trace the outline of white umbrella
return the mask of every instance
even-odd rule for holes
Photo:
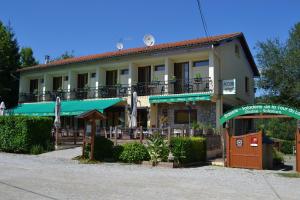
[[[0,116],[4,116],[5,114],[5,107],[6,109],[4,102],[2,101],[0,105]]]
[[[135,92],[133,92],[132,99],[132,107],[131,118],[130,122],[131,120],[131,128],[136,128],[137,126],[137,93]]]
[[[61,123],[60,118],[61,108],[61,104],[60,97],[58,97],[56,98],[55,111],[55,115],[54,126],[57,128],[59,128]]]

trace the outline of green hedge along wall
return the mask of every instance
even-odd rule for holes
[[[44,117],[15,116],[0,116],[0,151],[8,152],[21,153],[29,153],[32,147],[38,145],[42,146],[45,149],[49,149],[49,145],[51,145],[51,130],[53,123],[52,118]]]

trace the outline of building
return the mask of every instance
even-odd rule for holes
[[[96,124],[99,128],[119,125],[123,127],[128,127],[129,114],[132,92],[136,91],[138,95],[138,126],[153,128],[165,126],[170,126],[174,128],[181,128],[195,121],[218,126],[218,119],[225,111],[235,106],[254,102],[254,79],[259,73],[244,36],[241,32],[170,43],[160,44],[149,47],[134,48],[99,54],[65,59],[20,69],[19,106],[12,111],[16,115],[54,116],[54,101],[57,95],[61,97],[62,103],[63,126],[67,128],[81,128],[83,124],[75,116],[89,110],[97,109],[106,115],[107,121]],[[236,79],[236,94],[230,95],[221,95],[221,80]]]

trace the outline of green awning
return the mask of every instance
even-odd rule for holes
[[[152,103],[164,103],[181,102],[185,102],[202,101],[207,101],[211,100],[211,94],[176,94],[174,95],[168,95],[150,96],[149,98],[149,102]]]
[[[61,115],[63,116],[67,116],[78,115],[88,111],[96,109],[97,110],[103,113],[103,110],[120,102],[124,100],[121,98],[110,98],[112,99],[108,99],[86,100],[78,100],[62,101],[61,104]],[[19,106],[9,111],[10,115],[19,115],[42,116],[54,116],[55,102],[40,102],[36,103],[27,103],[19,104]]]

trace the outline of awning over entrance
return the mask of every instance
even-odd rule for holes
[[[124,100],[121,98],[110,98],[112,99],[108,99],[86,100],[78,100],[62,101],[61,104],[61,116],[67,116],[78,115],[91,110],[95,110],[95,109],[103,113],[103,110],[120,102]],[[19,104],[19,106],[14,109],[10,110],[11,115],[18,115],[41,116],[54,116],[54,114],[55,102],[41,102],[37,103],[29,103]]]
[[[207,101],[211,100],[211,95],[209,94],[177,94],[173,95],[168,95],[150,96],[149,98],[149,102],[152,103],[164,103],[181,102],[185,102],[202,101]]]

